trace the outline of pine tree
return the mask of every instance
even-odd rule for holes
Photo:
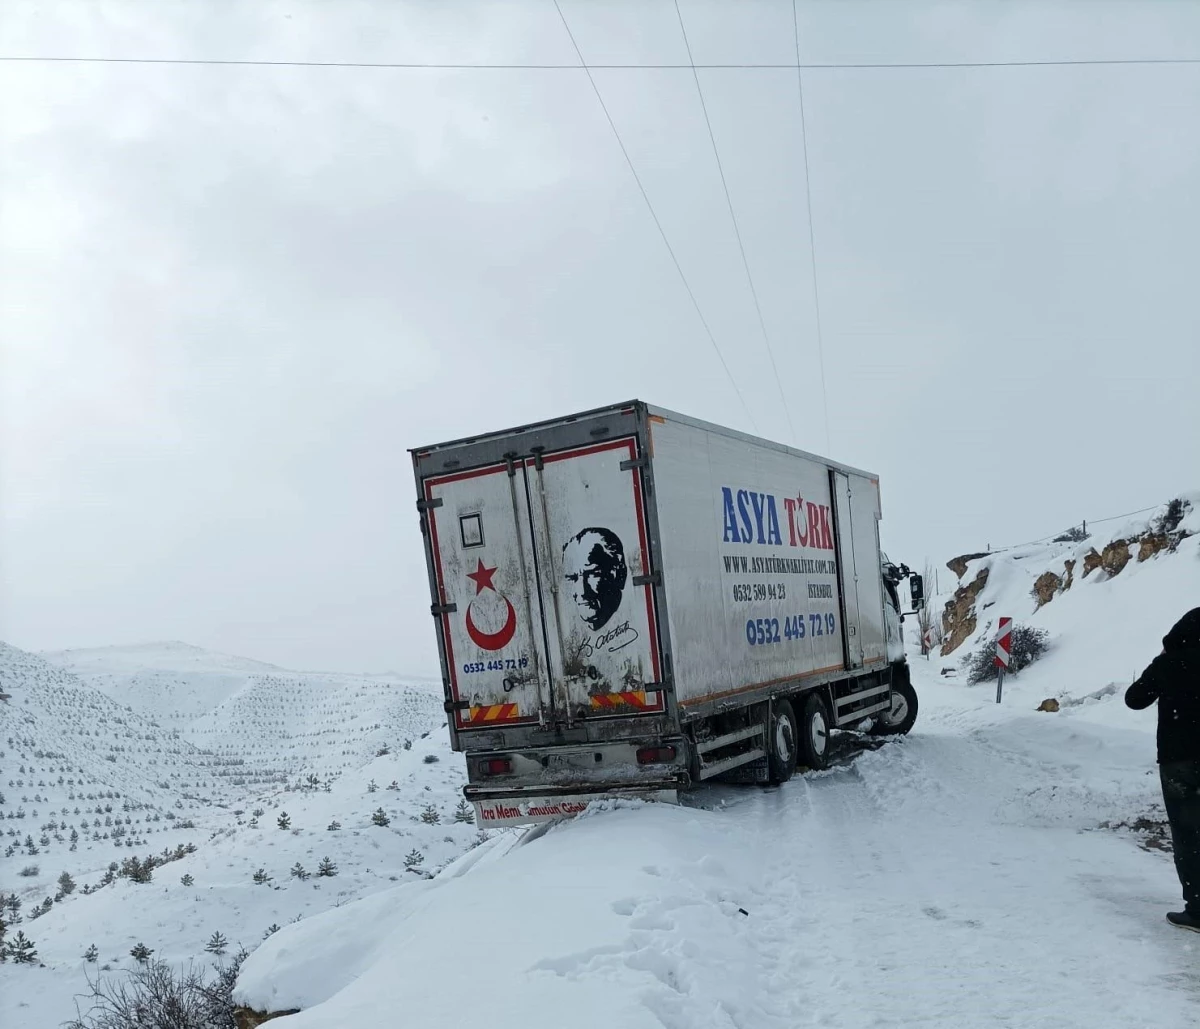
[[[180,881],[182,885],[189,887],[194,884],[194,877],[189,873],[181,877]]]
[[[64,870],[57,880],[60,891],[63,896],[73,893],[76,888],[76,885],[69,873]]]
[[[4,940],[8,927],[3,917],[3,905],[0,903],[0,964],[6,960],[7,950]]]
[[[272,879],[272,877],[266,873],[265,869],[260,867],[253,875],[253,882],[260,885],[269,883]]]
[[[405,869],[414,868],[424,863],[424,855],[418,849],[414,848],[404,859]]]
[[[205,947],[206,951],[215,955],[219,956],[223,954],[227,948],[228,940],[219,931],[215,931]]]
[[[304,868],[300,862],[297,862],[290,870],[290,875],[303,881],[309,877],[309,873]]]
[[[131,949],[130,954],[135,960],[142,964],[146,963],[154,952],[154,950],[146,947],[143,943],[139,942]]]
[[[337,875],[337,865],[327,856],[321,860],[318,866],[318,871],[317,873],[319,877],[332,877]]]
[[[8,921],[10,925],[14,925],[19,924],[21,919],[19,914],[22,903],[21,899],[14,893],[9,895],[4,899],[3,906],[8,909],[9,915]]]
[[[86,961],[90,963],[95,963],[98,957],[98,948],[93,944],[84,952],[83,956]]]
[[[368,784],[367,788],[367,792],[372,794],[378,790],[378,786],[376,782],[372,779]]]
[[[8,953],[14,962],[20,964],[32,964],[38,959],[35,944],[26,937],[22,931],[18,931],[13,939],[12,943],[8,945]]]
[[[277,923],[272,923],[264,933],[263,939],[265,940],[271,935],[279,931],[280,927]]]
[[[455,810],[453,820],[457,823],[474,824],[475,819],[472,807],[463,797]]]
[[[390,825],[390,819],[380,806],[371,816],[372,823],[377,826],[384,827]]]
[[[333,819],[327,828],[327,831],[336,831],[341,829],[341,823]]]
[[[421,821],[427,824],[438,824],[440,821],[440,815],[436,807],[431,803],[426,805],[421,814]]]
[[[290,828],[291,824],[290,816],[289,816],[286,811],[280,814],[277,820],[277,824],[280,829],[283,830]]]

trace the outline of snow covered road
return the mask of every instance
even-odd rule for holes
[[[1018,690],[1003,709],[985,703],[987,693],[938,680],[919,666],[924,713],[914,734],[824,773],[799,777],[779,790],[721,786],[694,794],[692,807],[636,806],[588,814],[455,875],[392,890],[279,933],[249,960],[241,981],[241,997],[258,1008],[305,1007],[281,1029],[386,1024],[386,1011],[402,1011],[415,1024],[475,1023],[505,1028],[562,1024],[567,1012],[572,1026],[736,1027],[743,1029],[894,1026],[1170,1027],[1191,1025],[1200,1002],[1200,942],[1162,921],[1177,891],[1169,856],[1140,849],[1131,836],[1095,829],[1103,821],[1153,811],[1158,797],[1149,722],[1120,708],[1119,696],[1052,716],[1040,715]],[[348,973],[341,976],[324,961],[333,936],[342,946]],[[366,909],[376,929],[362,932]]]

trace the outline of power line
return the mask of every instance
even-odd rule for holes
[[[797,9],[796,0],[792,0],[792,6],[802,148],[805,173],[805,193],[810,251],[812,285],[823,410],[826,452],[831,450],[830,428],[823,344],[823,337],[819,298],[818,278],[811,194],[811,177],[807,146],[807,139],[803,85],[803,74],[800,58]]]
[[[1054,540],[1058,537],[1064,535],[1079,526],[1073,525],[1067,528],[1037,539],[993,549],[988,554],[1004,552]],[[1163,507],[1163,503],[1117,515],[1096,519],[1082,519],[1084,525],[1089,523],[1093,525],[1109,522],[1157,510]]]
[[[592,70],[587,64],[562,10],[558,0],[553,1],[579,60],[579,65],[585,72],[605,116],[676,270],[710,342],[754,429],[758,431],[757,424],[744,397],[733,376],[687,278],[651,201],[592,74]]]
[[[675,0],[675,7],[687,53],[692,65],[693,75],[705,121],[743,265],[772,370],[779,392],[793,443],[797,442],[795,429],[789,405],[782,384],[756,288],[754,282],[732,200],[706,104],[678,1]]]
[[[672,71],[711,70],[790,70],[798,67],[803,71],[841,70],[999,69],[1014,68],[1157,66],[1200,66],[1200,58],[1129,58],[1125,59],[1068,59],[940,62],[832,62],[801,64],[756,63],[752,62],[691,64],[626,62],[588,65],[593,70],[663,70]],[[346,61],[174,58],[42,55],[0,55],[0,63],[50,63],[269,67],[423,70],[580,71],[580,65],[559,63]]]

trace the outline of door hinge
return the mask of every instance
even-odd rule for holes
[[[469,701],[463,700],[446,700],[443,705],[443,710],[447,713],[452,713],[456,711],[462,711],[469,710],[470,706]]]
[[[631,582],[634,587],[647,585],[660,586],[662,583],[661,571],[655,571],[648,574],[633,576]]]
[[[620,462],[619,468],[623,471],[629,470],[642,469],[648,466],[647,456],[643,454],[635,458]]]
[[[429,510],[441,507],[444,502],[442,497],[428,499],[419,499],[416,503],[417,510],[423,513]]]
[[[444,614],[453,613],[457,611],[457,605],[453,603],[448,604],[435,604],[431,605],[431,613],[434,617],[438,617]]]

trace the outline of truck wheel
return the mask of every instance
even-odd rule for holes
[[[802,706],[800,724],[800,762],[810,769],[821,770],[827,767],[829,743],[829,719],[826,707],[817,693],[813,692],[807,695]]]
[[[767,747],[769,782],[773,785],[779,785],[789,780],[796,770],[798,758],[798,735],[796,719],[793,707],[787,699],[778,699],[771,704],[768,722],[768,734]]]
[[[904,675],[892,683],[891,706],[877,715],[870,731],[873,735],[883,736],[907,734],[914,725],[918,711],[918,701],[916,693],[907,675]]]

